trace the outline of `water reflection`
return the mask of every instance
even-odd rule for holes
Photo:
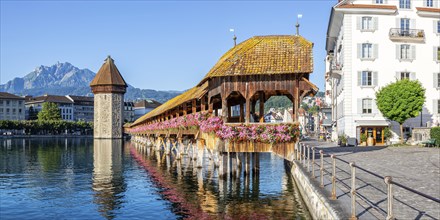
[[[126,190],[126,183],[124,182],[123,169],[123,149],[122,145],[123,143],[121,139],[117,139],[113,140],[109,139],[94,139],[93,144],[93,180],[94,200],[93,202],[98,205],[98,210],[102,216],[108,219],[112,219],[116,216],[115,211],[121,208],[123,202],[124,193]]]
[[[173,154],[168,155],[163,152],[156,151],[147,147],[132,142],[130,152],[137,162],[144,167],[157,187],[162,188],[159,192],[163,198],[173,203],[172,211],[183,217],[198,219],[202,218],[215,219],[250,219],[254,218],[261,219],[306,219],[310,218],[300,199],[291,177],[285,172],[283,160],[268,153],[252,156],[260,159],[252,166],[258,169],[252,169],[251,175],[243,175],[247,163],[237,160],[236,154],[229,154],[232,163],[244,163],[224,179],[218,179],[218,169],[214,167],[212,160],[205,156],[203,168],[197,168],[197,161],[193,160],[188,156],[184,156],[178,161]]]

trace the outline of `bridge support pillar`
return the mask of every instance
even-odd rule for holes
[[[170,154],[171,142],[169,138],[167,138],[164,142],[164,150],[166,155],[169,155]]]
[[[259,161],[259,153],[257,152],[253,153],[252,152],[252,157],[253,171],[254,175],[259,175],[259,168],[260,170],[259,166],[260,168]]]
[[[249,176],[250,174],[250,154],[252,154],[247,152],[245,153],[244,154],[244,160],[245,166],[244,173],[245,177],[246,175]]]
[[[219,159],[219,154],[218,150],[212,150],[213,155],[212,156],[214,164],[214,167],[219,167],[220,164],[218,163],[220,162]]]
[[[202,168],[203,164],[204,148],[204,144],[202,140],[197,140],[197,168]]]
[[[238,165],[238,154],[236,153],[230,153],[231,159],[231,172],[233,177],[236,177]]]
[[[221,152],[219,154],[219,178],[227,178],[227,176],[229,168],[229,157],[227,153]]]

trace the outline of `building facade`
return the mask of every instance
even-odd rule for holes
[[[401,79],[419,80],[426,90],[426,99],[422,113],[418,117],[409,119],[404,124],[405,130],[409,133],[413,127],[438,126],[440,120],[439,116],[440,60],[440,17],[439,0],[342,0],[332,8],[327,33],[326,49],[327,53],[326,64],[326,102],[332,107],[332,119],[334,127],[333,139],[340,135],[359,138],[362,132],[374,138],[375,145],[381,145],[385,143],[383,132],[384,128],[390,126],[394,134],[393,142],[398,140],[396,134],[400,134],[398,124],[385,119],[377,108],[375,102],[375,92],[381,87]]]
[[[0,120],[24,120],[25,118],[25,98],[8,93],[4,92],[0,92]]]
[[[59,108],[62,120],[70,121],[74,121],[74,102],[67,97],[66,96],[50,95],[46,95],[36,97],[28,96],[25,97],[26,114],[29,118],[29,111],[32,106],[34,112],[37,113],[41,111],[43,106],[43,103],[48,102],[57,104],[58,108]]]
[[[80,121],[93,122],[94,116],[94,98],[92,97],[81,96],[67,95],[66,97],[72,101],[73,102],[74,112],[74,120],[76,121]]]
[[[136,120],[147,113],[156,108],[160,106],[162,103],[156,101],[151,99],[146,99],[148,100],[143,100],[139,101],[134,104],[134,116],[135,120]]]
[[[124,79],[123,79],[112,58],[108,56],[104,63],[90,84],[92,91],[94,94],[94,138],[105,138],[109,139],[118,138],[122,138],[123,134],[122,130],[123,126],[124,95],[126,91],[127,85]]]
[[[124,122],[133,122],[135,119],[134,107],[134,103],[130,101],[126,101],[128,102],[124,102],[124,109],[123,114],[124,118]]]

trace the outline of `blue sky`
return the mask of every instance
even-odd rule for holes
[[[30,72],[39,65],[51,65],[57,62],[69,62],[80,68],[87,68],[95,72],[99,69],[107,55],[111,55],[126,81],[135,87],[162,90],[185,90],[196,85],[225,52],[233,46],[232,34],[229,29],[234,28],[239,42],[258,35],[295,34],[296,14],[302,14],[300,34],[314,43],[314,71],[310,78],[323,91],[324,77],[325,39],[330,9],[337,1],[323,0],[317,1],[175,1],[7,1],[1,0],[0,55],[0,84],[4,83],[15,77],[21,77]]]

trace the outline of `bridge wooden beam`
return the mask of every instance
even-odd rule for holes
[[[193,99],[191,105],[191,110],[192,112],[190,113],[196,113],[197,111],[197,104],[196,99]]]

